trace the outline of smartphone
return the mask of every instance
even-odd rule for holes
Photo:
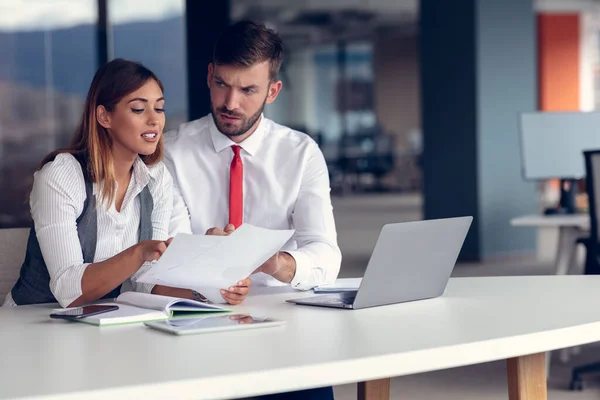
[[[90,305],[59,311],[55,311],[49,315],[52,318],[65,319],[74,320],[84,318],[90,316],[113,311],[118,310],[118,305]]]

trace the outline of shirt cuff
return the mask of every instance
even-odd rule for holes
[[[134,288],[136,292],[151,294],[153,287],[154,289],[155,284],[149,283],[135,283],[135,287]]]
[[[303,252],[299,251],[285,251],[293,257],[296,263],[296,270],[295,275],[290,284],[294,288],[300,290],[311,290],[314,286],[310,280],[311,270],[311,261],[309,256]]]
[[[72,265],[56,282],[51,279],[50,286],[51,292],[63,308],[67,307],[76,300],[83,294],[82,289],[82,280],[85,270],[90,263],[81,263],[83,264]]]
[[[150,283],[138,282],[137,279],[144,273],[151,268],[151,262],[145,262],[131,278],[132,287],[135,292],[138,292],[150,294],[155,285],[154,283]]]

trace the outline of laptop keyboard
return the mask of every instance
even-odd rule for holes
[[[318,298],[314,298],[315,302],[329,304],[353,304],[356,296],[355,292],[350,294],[329,295],[323,296],[319,296]]]

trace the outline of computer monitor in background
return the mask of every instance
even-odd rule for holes
[[[520,122],[522,169],[524,178],[528,180],[561,179],[561,194],[560,209],[556,212],[575,213],[575,181],[585,177],[585,167],[583,151],[600,149],[600,113],[594,112],[535,112],[521,114]]]

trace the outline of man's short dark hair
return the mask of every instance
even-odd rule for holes
[[[251,21],[240,21],[230,26],[222,33],[215,46],[213,56],[213,61],[215,65],[230,65],[244,67],[250,67],[256,64],[268,61],[270,66],[269,71],[269,77],[272,81],[277,77],[283,60],[284,45],[281,39],[277,33],[272,29],[267,28],[264,24]]]

